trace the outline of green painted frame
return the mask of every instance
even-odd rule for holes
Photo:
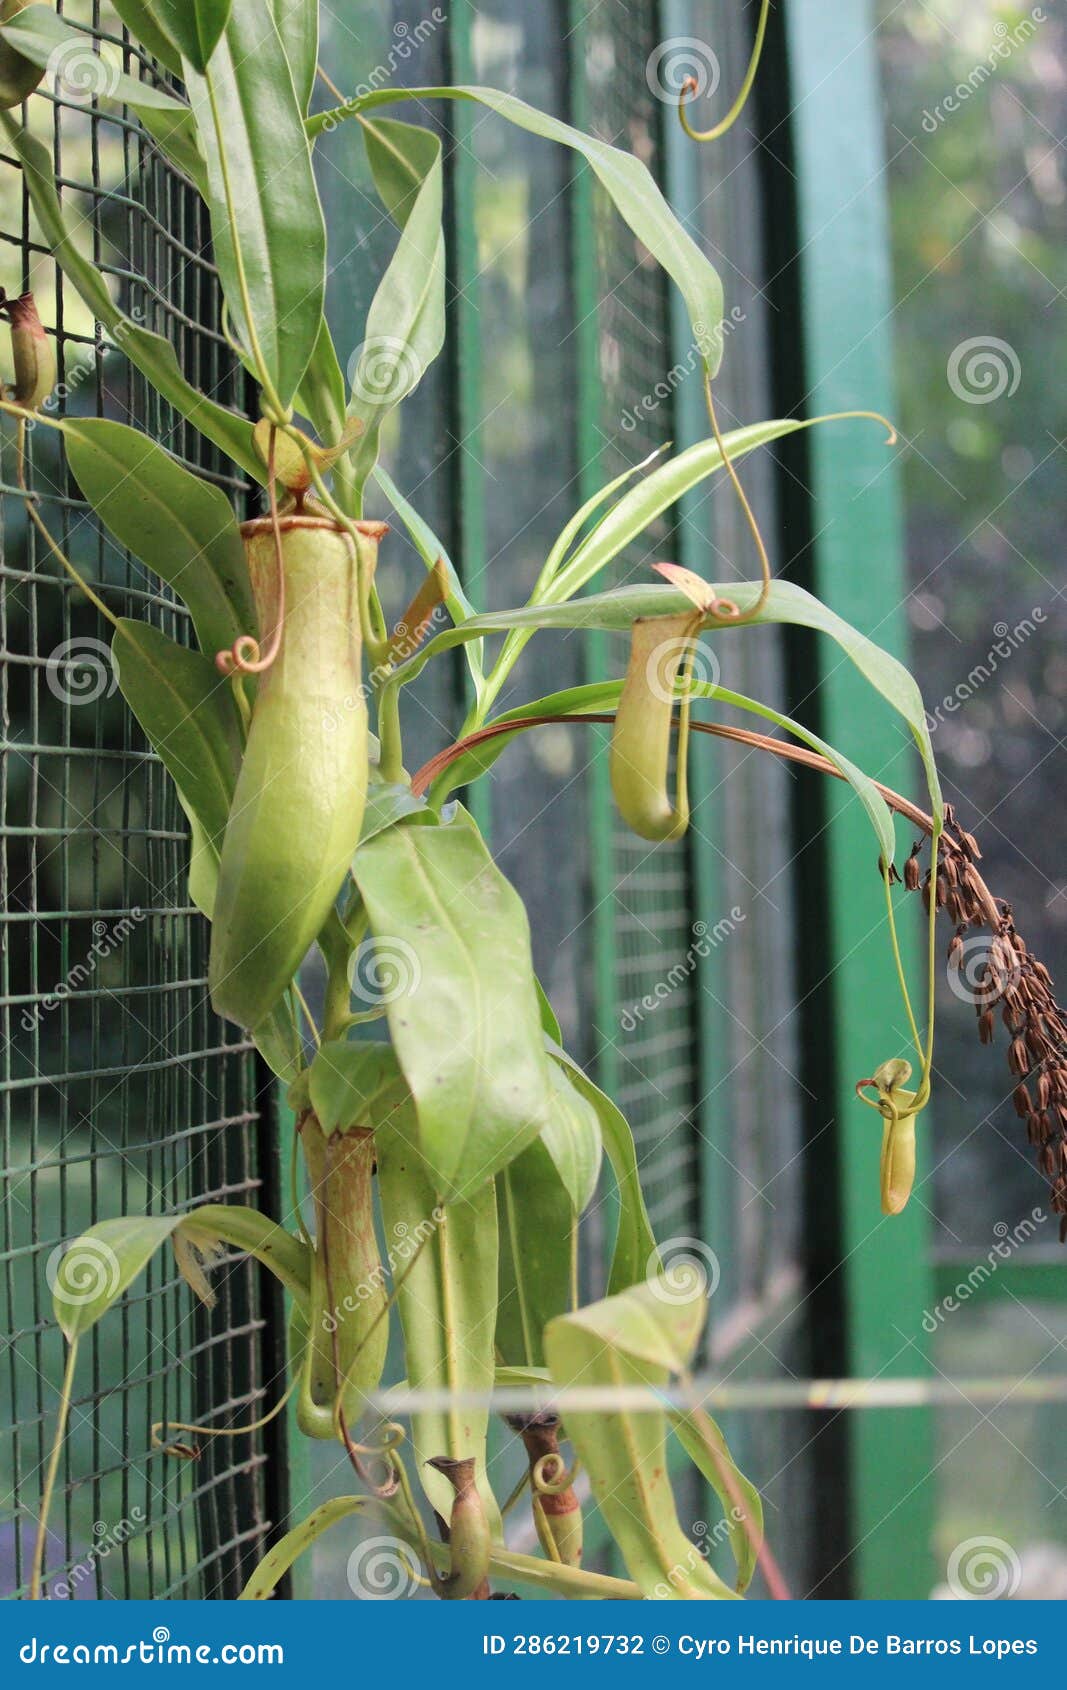
[[[893,412],[891,294],[882,130],[872,0],[790,0],[784,12],[794,166],[804,408],[809,414],[857,407]],[[895,983],[884,965],[882,923],[871,916],[876,903],[855,893],[874,879],[865,820],[843,794],[827,793],[829,882],[827,999],[833,1034],[836,1149],[847,1365],[855,1377],[915,1375],[930,1369],[921,1315],[933,1301],[928,1218],[921,1185],[903,1215],[888,1221],[879,1214],[876,1148],[852,1097],[854,1083],[894,1049],[900,1014]],[[898,478],[883,443],[872,429],[814,431],[807,443],[810,497],[817,516],[810,566],[812,590],[897,655],[906,656],[905,580]],[[852,1595],[862,1598],[923,1598],[935,1581],[930,1557],[934,1468],[932,1416],[925,1410],[878,1410],[848,1418]],[[867,763],[894,786],[911,788],[916,776],[909,746],[836,659],[820,648],[815,658],[824,732],[843,748],[862,743]],[[914,929],[906,960],[914,973],[920,954]]]

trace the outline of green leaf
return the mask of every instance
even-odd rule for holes
[[[547,995],[539,979],[535,978],[535,983],[540,1009],[542,1028],[548,1039],[554,1041],[558,1044],[562,1042],[562,1033],[558,1019]]]
[[[162,30],[180,53],[198,72],[203,73],[226,27],[233,0],[147,0]]]
[[[446,1408],[420,1409],[412,1414],[412,1433],[417,1471],[431,1503],[444,1520],[450,1516],[451,1490],[446,1478],[424,1464],[433,1456],[473,1456],[494,1539],[503,1536],[499,1512],[487,1475],[488,1407],[495,1374],[498,1236],[495,1187],[490,1179],[469,1199],[462,1198],[442,1209],[419,1152],[417,1127],[409,1099],[400,1092],[392,1102],[379,1098],[375,1141],[384,1236],[391,1263],[403,1334],[408,1386],[413,1390],[446,1390],[464,1397]]]
[[[324,1135],[343,1132],[356,1125],[370,1126],[373,1102],[385,1088],[396,1086],[399,1073],[396,1057],[390,1045],[380,1042],[349,1043],[342,1041],[328,1041],[319,1048],[312,1062],[308,1078],[310,1101]]]
[[[265,1600],[271,1597],[278,1583],[302,1555],[331,1527],[350,1517],[381,1506],[372,1496],[343,1496],[329,1499],[278,1540],[259,1562],[240,1593],[239,1601]],[[417,1569],[418,1559],[412,1551],[411,1566]],[[412,1589],[417,1588],[412,1578]],[[398,1568],[398,1578],[403,1576]]]
[[[202,652],[212,658],[242,635],[257,633],[258,621],[240,532],[228,500],[221,491],[188,471],[151,439],[126,425],[98,417],[65,421],[63,429],[69,464],[84,495],[117,539],[178,593],[190,610]]]
[[[831,761],[856,792],[866,810],[885,860],[892,863],[895,852],[895,834],[892,814],[875,782],[839,751],[797,721],[757,701],[708,682],[694,681],[691,685],[692,695],[716,700],[773,722]],[[622,682],[608,681],[569,689],[537,699],[493,719],[492,725],[514,723],[515,734],[526,731],[531,724],[544,717],[608,713],[615,709],[622,691]],[[515,735],[502,733],[475,745],[455,760],[433,784],[433,800],[439,803],[448,792],[473,783],[490,768]]]
[[[602,1153],[602,1140],[597,1109],[573,1085],[566,1068],[554,1063],[551,1068],[551,1111],[549,1120],[542,1132],[540,1142],[549,1156],[568,1195],[576,1215],[580,1215],[591,1201],[599,1179]]]
[[[934,813],[941,814],[942,800],[920,688],[903,664],[801,587],[789,581],[774,580],[765,604],[746,626],[785,624],[806,627],[831,637],[870,683],[907,722],[922,757]],[[459,628],[442,632],[398,672],[405,681],[413,678],[429,658],[468,639],[523,628],[626,630],[638,619],[679,616],[692,602],[676,587],[627,586],[566,603],[534,605],[476,616]],[[711,589],[718,596],[730,597],[744,614],[758,602],[760,585],[754,582],[720,583]],[[744,631],[726,625],[708,631],[717,635]]]
[[[421,818],[431,824],[436,824],[438,817],[425,798],[417,797],[406,782],[391,783],[372,779],[369,785],[362,827],[361,844],[406,819]]]
[[[206,1205],[190,1213],[162,1217],[130,1216],[100,1222],[53,1256],[49,1268],[55,1318],[68,1341],[73,1341],[91,1328],[118,1301],[158,1249],[178,1232],[207,1253],[222,1243],[254,1255],[270,1269],[295,1296],[306,1300],[310,1269],[307,1247],[258,1212],[238,1206]]]
[[[346,393],[344,376],[341,370],[332,336],[324,314],[321,321],[310,361],[302,379],[296,399],[296,409],[311,420],[323,441],[335,446],[341,438],[346,414]]]
[[[302,112],[307,113],[316,80],[319,42],[319,0],[271,0],[276,25],[288,58],[299,106]]]
[[[157,111],[148,107],[141,107],[137,114],[144,128],[175,166],[186,174],[205,201],[208,194],[206,164],[200,148],[197,128],[191,111],[185,107],[174,113]]]
[[[176,77],[181,76],[181,55],[155,19],[154,12],[154,0],[112,0],[113,8],[132,36],[141,43],[147,52]]]
[[[29,62],[51,73],[61,81],[68,75],[73,87],[79,91],[129,107],[140,115],[144,109],[177,114],[189,110],[174,96],[125,74],[116,65],[94,54],[95,39],[88,31],[73,27],[48,6],[34,5],[0,28],[0,38]],[[89,66],[89,54],[99,58],[99,70]]]
[[[115,342],[164,399],[239,466],[261,483],[266,473],[253,443],[253,425],[246,419],[205,397],[185,379],[170,341],[138,326],[115,306],[100,270],[80,252],[69,231],[54,187],[51,157],[47,149],[4,112],[0,112],[0,123],[22,165],[27,186],[45,242],[78,293]]]
[[[453,622],[457,626],[477,612],[467,596],[453,564],[442,544],[429,526],[400,491],[381,464],[375,467],[374,477],[404,525],[427,570],[432,570],[439,560],[444,563],[449,584],[445,603]],[[484,686],[482,666],[482,641],[477,641],[463,647],[477,697],[481,697]]]
[[[228,818],[241,752],[238,724],[229,687],[205,656],[178,645],[148,623],[122,618],[112,647],[119,687],[150,742],[174,780],[183,806],[200,826],[203,846],[217,861]]]
[[[678,285],[686,304],[698,352],[714,375],[722,359],[723,288],[716,272],[673,213],[645,165],[635,157],[539,111],[510,94],[483,87],[435,87],[408,89],[391,87],[376,90],[309,121],[309,134],[316,135],[327,125],[397,100],[455,99],[478,103],[524,130],[569,147],[585,159],[642,246],[652,254]]]
[[[737,1569],[736,1591],[741,1595],[748,1589],[758,1563],[753,1539],[761,1540],[763,1533],[763,1505],[759,1492],[739,1469],[716,1422],[703,1411],[695,1411],[690,1416],[672,1412],[668,1418],[673,1431],[695,1465],[714,1489],[722,1505],[732,1551]],[[749,1520],[749,1530],[745,1524],[745,1514]]]
[[[420,1149],[440,1194],[449,1200],[472,1195],[543,1130],[550,1111],[549,1077],[533,975],[528,922],[521,900],[496,867],[470,818],[460,811],[452,822],[435,827],[400,825],[358,847],[352,873],[361,893],[379,953],[389,959],[398,981],[385,1004],[394,1048],[416,1104]]]
[[[617,1292],[647,1279],[659,1262],[658,1248],[645,1205],[640,1183],[635,1144],[628,1123],[615,1105],[590,1079],[564,1050],[549,1043],[549,1048],[555,1061],[564,1069],[576,1091],[592,1106],[598,1117],[604,1149],[612,1166],[618,1190],[619,1218],[609,1278],[608,1292]]]
[[[665,1412],[652,1405],[674,1374],[688,1365],[703,1326],[707,1304],[702,1294],[681,1302],[676,1289],[663,1279],[656,1279],[551,1322],[544,1337],[551,1378],[559,1390],[645,1388],[653,1402],[638,1409],[566,1410],[566,1429],[589,1476],[592,1492],[631,1575],[647,1599],[730,1599],[734,1596],[682,1530],[668,1474]]]
[[[401,232],[397,247],[374,296],[366,320],[364,340],[353,360],[348,411],[365,425],[351,455],[355,484],[361,491],[377,462],[382,427],[387,416],[417,385],[442,348],[445,330],[445,261],[442,216],[443,173],[441,139],[428,130],[387,119],[364,125],[364,138],[370,167],[382,202]]]
[[[186,80],[207,166],[215,255],[232,320],[256,374],[256,347],[281,405],[291,405],[315,349],[323,317],[326,255],[325,228],[290,66],[271,11],[261,0],[234,0],[228,23],[204,75],[189,64]]]
[[[529,1146],[497,1176],[497,1199],[501,1225],[499,1291],[496,1327],[496,1349],[505,1364],[523,1363],[534,1367],[544,1362],[543,1334],[548,1321],[569,1309],[576,1266],[577,1228],[573,1203],[542,1140]]]

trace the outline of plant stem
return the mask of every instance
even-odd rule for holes
[[[78,1345],[77,1337],[68,1341],[67,1359],[61,1388],[57,1422],[41,1497],[40,1514],[33,1556],[29,1592],[29,1600],[40,1600],[45,1557],[48,1522],[70,1410]]]

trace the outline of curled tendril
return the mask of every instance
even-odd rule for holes
[[[580,1463],[576,1462],[574,1467],[568,1472],[563,1456],[558,1452],[548,1452],[537,1460],[530,1471],[530,1479],[535,1495],[559,1495],[572,1488],[579,1471]],[[557,1478],[549,1478],[549,1469],[560,1471]]]
[[[266,671],[274,663],[281,646],[285,616],[285,584],[284,563],[277,494],[275,459],[277,428],[272,422],[268,455],[268,486],[270,511],[275,547],[277,593],[276,623],[265,651],[261,650],[259,642],[253,635],[240,635],[230,648],[221,650],[215,655],[215,666],[219,673],[228,677],[235,673],[256,674]]]
[[[679,98],[679,117],[683,129],[691,139],[702,142],[716,141],[731,128],[743,111],[753,87],[761,56],[769,18],[770,0],[762,0],[761,9],[751,58],[740,90],[732,106],[722,120],[705,131],[693,130],[684,105],[690,95],[699,91],[699,85],[693,76],[687,76],[681,86]]]

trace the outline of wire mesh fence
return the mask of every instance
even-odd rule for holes
[[[118,695],[106,623],[68,580],[25,515],[12,432],[5,428],[2,493],[3,883],[0,1272],[4,1344],[0,1352],[0,1586],[18,1595],[24,1588],[63,1360],[48,1289],[58,1252],[92,1220],[128,1212],[171,1212],[199,1199],[253,1200],[272,1179],[259,1077],[250,1049],[209,1011],[204,926],[187,895],[188,828],[171,788]],[[202,1315],[163,1256],[84,1345],[45,1564],[54,1596],[234,1595],[246,1557],[261,1549],[272,1518],[262,1437],[213,1441],[198,1461],[179,1461],[152,1444],[157,1422],[202,1418],[211,1426],[255,1420],[273,1389],[265,1326],[269,1297],[254,1266],[243,1262],[218,1277],[218,1308]],[[25,117],[52,149],[59,186],[79,241],[129,315],[171,338],[191,379],[221,400],[241,404],[243,379],[219,330],[218,295],[202,202],[130,121],[84,102],[72,84],[59,84],[51,102],[34,95]],[[45,414],[102,414],[140,427],[244,506],[245,483],[153,394],[97,329],[49,259],[12,160],[4,156],[0,200],[0,278],[10,294],[32,287],[57,350],[59,384]],[[49,529],[116,615],[135,613],[187,643],[188,613],[154,577],[104,537],[67,472],[55,430],[38,424],[28,438],[27,482]],[[72,22],[89,24],[132,73],[156,74],[126,43],[110,9],[95,3],[61,8]]]

